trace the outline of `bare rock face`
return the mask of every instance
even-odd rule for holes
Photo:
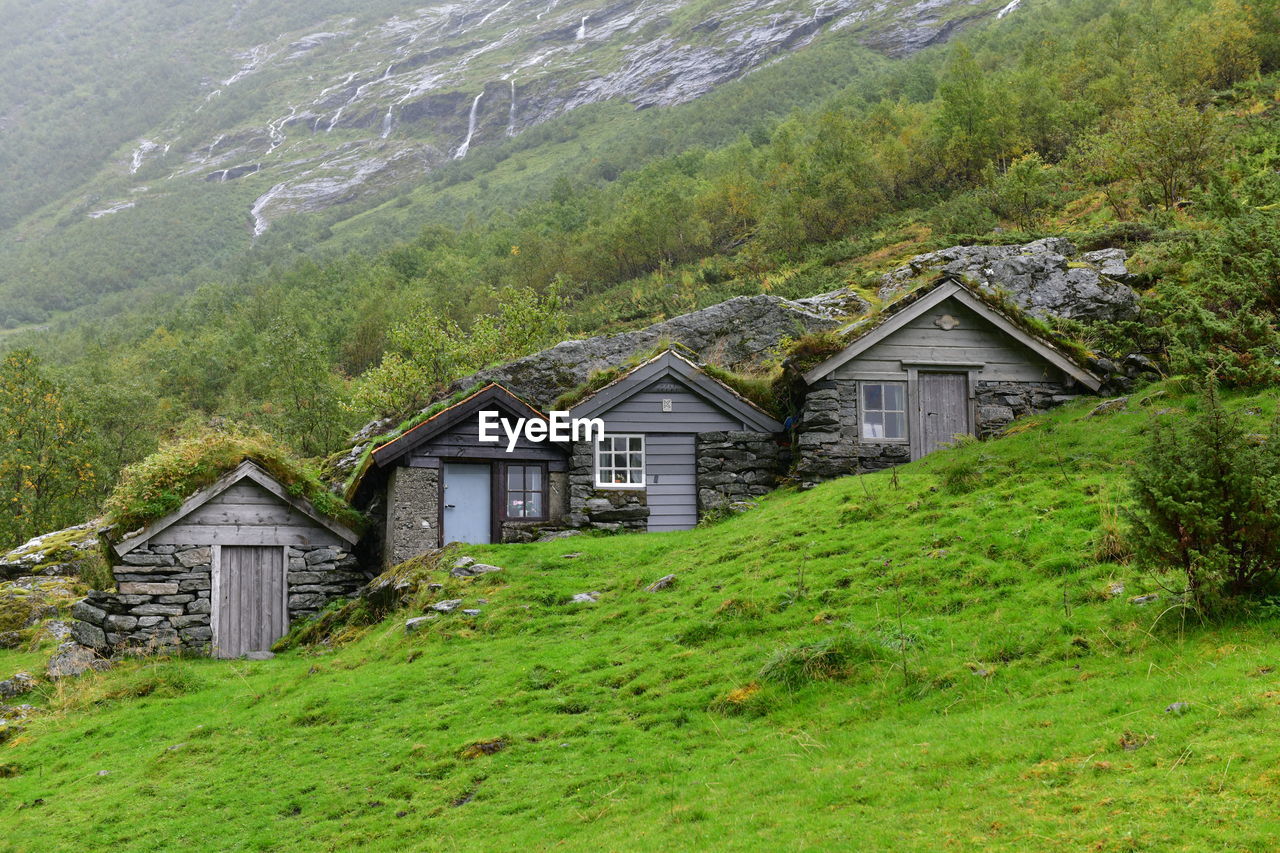
[[[73,642],[62,644],[49,661],[47,667],[47,674],[52,679],[78,676],[90,671],[99,671],[111,668],[111,662],[100,657],[93,649]]]
[[[483,382],[498,382],[536,407],[549,410],[559,396],[583,384],[593,372],[626,363],[631,358],[665,340],[685,346],[701,359],[745,368],[763,362],[785,337],[836,328],[867,309],[868,303],[847,289],[800,300],[790,300],[768,295],[742,296],[635,331],[562,342],[546,350],[478,372],[455,382],[448,393],[455,393]],[[366,424],[353,438],[353,448],[332,467],[338,479],[346,479],[369,442],[393,422],[386,418]]]
[[[957,246],[917,256],[884,276],[879,291],[881,298],[889,299],[909,288],[923,277],[945,273],[954,275],[988,292],[1003,291],[1019,307],[1033,316],[1051,316],[1081,320],[1115,320],[1133,318],[1138,312],[1138,294],[1124,283],[1133,280],[1125,265],[1126,253],[1121,248],[1078,254],[1074,245],[1064,238],[1045,238],[1027,244],[1003,246]]]
[[[22,576],[63,576],[75,574],[79,563],[84,560],[98,558],[98,537],[103,528],[103,523],[99,520],[38,536],[7,553],[0,556],[0,580]]]

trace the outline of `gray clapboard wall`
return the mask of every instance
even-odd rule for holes
[[[150,538],[152,544],[243,545],[343,545],[340,538],[257,484],[246,479],[235,484]]]
[[[1034,382],[1059,379],[1061,371],[953,298],[948,298],[937,306],[917,317],[883,341],[874,345],[836,370],[837,379],[880,378],[906,374],[902,362],[982,365],[975,375],[977,380]],[[949,331],[939,327],[937,320],[948,314],[959,323]]]
[[[741,419],[735,418],[709,402],[682,382],[670,377],[663,377],[651,383],[643,389],[624,399],[601,415],[608,433],[634,433],[661,432],[695,433],[729,430],[741,430],[746,428]],[[670,400],[671,411],[664,411],[664,400]]]

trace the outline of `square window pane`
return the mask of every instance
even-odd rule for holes
[[[528,489],[537,492],[542,491],[542,468],[531,466],[526,468],[525,482]]]
[[[639,452],[643,450],[643,437],[633,437],[629,439],[629,449],[632,451]]]
[[[884,420],[885,416],[883,412],[869,412],[864,412],[863,421],[863,429],[862,434],[864,438],[884,438]]]
[[[641,469],[643,466],[643,454],[639,453],[630,453],[628,460],[628,466],[634,469]]]
[[[531,517],[541,517],[543,513],[542,508],[542,494],[539,492],[528,493],[524,508],[524,515]]]
[[[508,490],[519,490],[524,488],[524,466],[509,466],[507,470],[507,486]]]
[[[867,384],[863,386],[864,396],[864,408],[868,410],[879,410],[883,408],[883,397],[882,392],[883,386],[878,384]]]
[[[904,412],[889,412],[885,414],[885,433],[884,437],[889,438],[901,439],[906,437],[906,416]]]
[[[900,384],[887,384],[883,386],[884,400],[884,409],[888,410],[905,411],[904,392],[904,386]]]
[[[508,495],[507,506],[507,517],[521,517],[524,515],[523,508],[523,501],[521,493],[512,493]]]

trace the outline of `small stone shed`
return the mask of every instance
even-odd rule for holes
[[[170,651],[209,652],[223,658],[265,651],[286,633],[291,621],[311,616],[333,599],[353,595],[366,580],[352,552],[359,533],[321,514],[256,463],[248,460],[190,498],[175,511],[111,546],[116,591],[94,593],[73,608],[75,639],[105,654],[128,646]]]
[[[696,525],[702,513],[735,501],[759,496],[771,491],[786,462],[777,438],[783,424],[682,355],[670,349],[632,369],[569,409],[572,418],[600,418],[605,422],[605,440],[592,444],[575,442],[569,469],[569,523],[576,527],[662,531],[689,529]]]
[[[527,541],[540,530],[561,525],[564,514],[569,446],[559,442],[530,442],[522,432],[515,446],[509,450],[505,432],[500,430],[500,443],[480,443],[480,412],[497,411],[500,420],[514,427],[521,419],[547,420],[546,416],[499,384],[490,384],[371,451],[375,477],[385,477],[386,511],[383,540],[384,562],[393,565],[451,542],[478,543]]]
[[[1071,355],[1010,312],[956,279],[944,277],[899,299],[875,315],[844,330],[848,345],[803,374],[804,398],[799,428],[797,473],[805,483],[882,468],[920,458],[964,435],[991,436],[1006,427],[1015,417],[1040,412],[1099,389],[1103,381]]]

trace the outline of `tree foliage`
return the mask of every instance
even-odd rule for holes
[[[1200,607],[1221,608],[1233,598],[1261,595],[1269,589],[1280,566],[1280,420],[1273,425],[1269,435],[1250,433],[1240,415],[1226,410],[1213,383],[1207,384],[1199,411],[1186,419],[1155,416],[1133,476],[1132,544],[1139,559],[1155,570],[1178,572],[1186,581],[1188,594]]]

